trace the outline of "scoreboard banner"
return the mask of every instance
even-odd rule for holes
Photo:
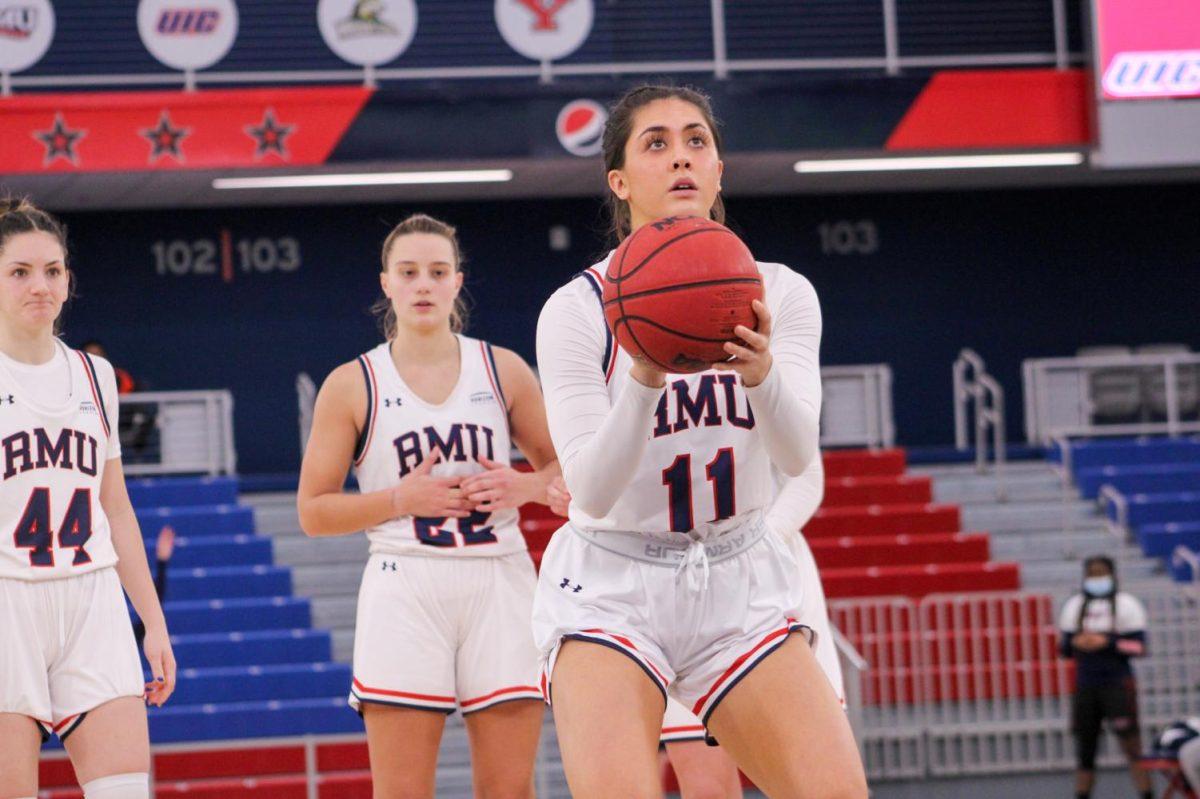
[[[1118,100],[1181,97],[1200,97],[1200,3],[1195,0],[1096,0],[1097,56],[1103,99]]]
[[[161,91],[22,95],[0,101],[0,169],[0,173],[77,171],[81,172],[316,165],[324,163],[371,93],[360,87],[319,88],[238,89],[197,92]]]

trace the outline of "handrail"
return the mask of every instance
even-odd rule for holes
[[[1003,388],[986,370],[986,365],[980,354],[969,348],[963,348],[952,366],[952,384],[956,447],[960,452],[968,450],[968,415],[974,415],[974,442],[976,470],[981,474],[987,472],[988,456],[988,433],[990,428],[997,500],[1004,501],[1008,498],[1004,478],[1006,458],[1005,400]]]
[[[145,425],[136,441],[123,440],[124,471],[128,475],[152,475],[198,473],[212,475],[236,473],[236,455],[233,430],[233,396],[229,390],[206,390],[134,392],[120,396],[120,422]],[[119,423],[118,427],[124,435],[132,433],[127,425]]]
[[[1110,484],[1104,484],[1100,487],[1097,500],[1102,508],[1109,504],[1115,509],[1116,519],[1108,523],[1110,528],[1115,527],[1124,537],[1128,538],[1132,532],[1129,528],[1129,504],[1127,498],[1114,486]]]
[[[1182,545],[1175,547],[1172,553],[1172,565],[1183,564],[1187,565],[1191,573],[1191,581],[1193,584],[1200,585],[1200,552],[1193,551]]]

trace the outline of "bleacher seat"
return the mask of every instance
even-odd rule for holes
[[[926,504],[932,502],[932,482],[930,477],[905,475],[885,475],[881,476],[827,478],[822,507],[874,505],[904,503],[908,504],[919,503]]]
[[[1193,522],[1173,522],[1141,525],[1136,528],[1135,535],[1144,554],[1151,557],[1170,557],[1177,545],[1200,549],[1200,521]]]
[[[823,452],[823,463],[826,479],[848,477],[885,476],[898,476],[904,473],[907,463],[905,452],[901,449],[887,449],[883,450],[837,450]]]
[[[179,673],[176,690],[171,701],[182,705],[270,700],[284,700],[329,697],[347,693],[351,678],[350,665],[342,663],[307,662],[270,665],[237,666],[181,669]]]
[[[957,532],[961,530],[961,518],[959,509],[956,505],[933,504],[899,504],[895,505],[882,505],[821,508],[804,528],[804,533],[811,538],[831,536],[870,536]]]
[[[233,536],[207,536],[191,538],[176,537],[174,552],[169,565],[174,568],[187,568],[229,566],[270,565],[273,561],[273,551],[271,539],[254,535],[237,535]],[[147,557],[150,563],[154,563],[157,537],[146,540]]]
[[[132,504],[139,508],[177,507],[182,506],[236,504],[238,496],[238,479],[231,477],[190,477],[186,478],[155,478],[127,480],[127,487]]]
[[[939,563],[916,565],[857,567],[821,570],[821,578],[828,598],[879,596],[900,596],[921,597],[929,594],[1013,590],[1020,588],[1019,568],[1017,563]]]
[[[169,569],[169,597],[174,600],[287,595],[292,591],[291,572],[290,568],[269,565],[229,566],[193,569]]]
[[[1179,463],[1109,466],[1080,469],[1076,473],[1076,484],[1083,498],[1096,499],[1102,485],[1110,485],[1123,494],[1176,492],[1183,491],[1200,491],[1200,459],[1193,463]]]
[[[309,734],[362,733],[362,720],[346,703],[345,693],[335,697],[279,701],[275,700],[204,705],[176,705],[169,703],[161,708],[150,708],[149,713],[151,740],[161,743],[183,741],[223,740],[243,738],[263,738],[293,736],[301,732]]]
[[[174,635],[240,631],[305,628],[311,626],[311,612],[310,601],[307,597],[276,596],[262,597],[190,600],[168,600],[163,605],[164,614],[169,621],[169,629]]]
[[[1192,463],[1200,461],[1200,436],[1175,437],[1154,437],[1078,440],[1070,442],[1072,471],[1077,472],[1082,469],[1114,465],[1142,465],[1176,463]],[[1057,441],[1050,449],[1050,459],[1062,463],[1062,454]]]
[[[170,524],[178,536],[189,537],[249,534],[254,532],[253,510],[249,507],[228,504],[224,505],[142,508],[135,506],[137,519],[145,537],[154,538],[162,526]]]
[[[989,536],[984,533],[935,533],[927,534],[870,537],[813,538],[809,544],[819,569],[890,565],[910,565],[941,562],[983,562],[989,559]]]
[[[1174,492],[1158,494],[1133,494],[1125,497],[1128,510],[1127,523],[1134,527],[1147,524],[1200,519],[1200,492]],[[1118,516],[1116,503],[1107,503],[1107,511],[1110,518],[1116,521]]]
[[[330,633],[325,630],[296,629],[173,635],[172,644],[177,662],[183,668],[218,667],[240,665],[288,664],[306,662],[325,662],[331,659]]]

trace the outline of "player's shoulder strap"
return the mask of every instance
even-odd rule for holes
[[[611,331],[605,323],[605,346],[602,364],[606,382],[611,379],[616,360],[616,348]],[[595,295],[603,313],[603,294],[601,278],[595,267],[591,267],[576,274],[573,279],[583,278]]]
[[[511,412],[503,388],[499,370],[497,366],[492,345],[480,338],[479,343],[485,372],[504,414],[511,438]]]
[[[363,425],[355,445],[353,462],[355,466],[361,465],[368,451],[375,426],[378,402],[378,387],[374,369],[369,357],[370,353],[365,353],[358,356],[357,360],[363,376],[366,389],[366,412]]]
[[[111,437],[111,429],[106,406],[94,362],[91,355],[82,350],[73,350],[83,363],[85,373],[98,411],[100,416],[105,435]]]

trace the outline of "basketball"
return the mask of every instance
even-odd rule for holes
[[[756,330],[757,320],[751,301],[764,298],[761,274],[749,249],[731,230],[713,220],[693,216],[664,218],[640,227],[613,252],[605,277],[603,300],[605,318],[619,345],[632,355],[641,356],[668,373],[691,373],[707,370],[712,363],[729,359],[722,344],[736,338],[734,328],[740,324]]]

